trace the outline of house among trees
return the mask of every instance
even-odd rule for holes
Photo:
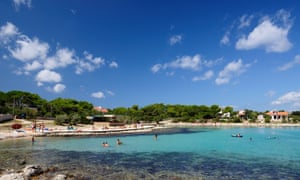
[[[111,114],[105,114],[109,112],[107,109],[100,106],[97,106],[93,108],[96,112],[100,112],[102,114],[97,114],[93,116],[93,122],[99,125],[101,125],[105,127],[118,126],[123,126],[126,124],[117,121],[116,116],[117,115]]]
[[[242,120],[246,120],[247,119],[246,116],[246,111],[244,110],[240,110],[238,113],[238,117]]]
[[[265,114],[269,115],[271,118],[271,122],[277,122],[288,121],[288,117],[289,113],[286,111],[270,111]]]

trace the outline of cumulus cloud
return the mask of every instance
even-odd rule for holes
[[[292,47],[292,43],[288,39],[288,34],[292,26],[292,22],[290,19],[290,13],[284,10],[279,10],[273,18],[268,17],[270,16],[265,16],[257,26],[246,36],[242,36],[236,43],[236,49],[241,50],[248,50],[258,48],[263,48],[267,52],[283,52],[287,51]]]
[[[162,65],[160,64],[156,64],[151,67],[151,70],[153,73],[157,73],[162,67]]]
[[[16,9],[19,9],[20,6],[23,5],[29,8],[31,8],[31,2],[33,1],[29,0],[13,0],[14,6],[15,4]]]
[[[201,62],[201,56],[197,54],[194,56],[185,56],[179,57],[175,60],[168,63],[163,64],[165,65],[157,64],[155,65],[151,68],[152,72],[156,73],[157,72],[161,69],[173,68],[174,69],[184,69],[197,70],[200,68]]]
[[[56,93],[60,93],[64,91],[66,87],[64,84],[57,84],[53,87],[53,91]]]
[[[181,43],[182,39],[182,35],[174,35],[170,37],[169,42],[170,45],[174,45],[178,43]]]
[[[218,64],[223,60],[223,58],[219,58],[215,60],[206,60],[199,55],[200,54],[196,54],[193,56],[184,56],[178,57],[174,60],[163,64],[159,63],[155,64],[151,68],[152,73],[157,73],[161,71],[167,71],[166,74],[168,76],[172,76],[175,74],[175,70],[185,70],[198,71],[204,68],[209,68]],[[197,81],[200,78],[200,79],[204,78],[208,78],[213,75],[212,71],[208,71],[205,75],[205,77],[198,77],[194,77],[193,81]]]
[[[18,29],[15,25],[9,22],[8,22],[0,28],[0,42],[4,43],[2,44],[6,44],[12,39],[10,38],[17,36],[15,35],[19,34]]]
[[[34,62],[27,63],[25,64],[24,69],[26,72],[34,71],[42,68],[43,67],[41,63],[38,61],[32,61]]]
[[[26,36],[22,36],[22,38],[20,38],[16,41],[16,45],[17,47],[13,49],[9,49],[9,50],[13,57],[19,60],[24,62],[29,61],[36,59],[45,59],[45,58],[47,55],[49,49],[49,45],[46,43],[40,42],[39,39],[35,38],[33,40],[29,38]]]
[[[105,64],[105,60],[103,58],[99,57],[92,57],[94,56],[90,53],[86,51],[84,53],[84,58],[79,60],[76,66],[76,74],[80,74],[86,71],[90,71],[89,72],[93,71],[98,68]]]
[[[36,76],[36,81],[39,83],[47,82],[50,83],[54,83],[61,82],[62,80],[62,78],[60,74],[56,72],[45,69],[43,70],[41,70]]]
[[[226,32],[222,38],[220,42],[221,45],[228,45],[230,42],[230,37],[229,39],[230,31],[226,31]]]
[[[113,61],[109,64],[109,67],[114,68],[118,68],[118,66],[117,62]]]
[[[231,63],[227,64],[223,70],[219,72],[217,79],[216,78],[215,82],[217,85],[225,84],[229,83],[232,78],[241,74],[245,72],[250,66],[250,64],[243,64],[242,60],[240,58],[239,60],[230,62]]]
[[[66,88],[67,87],[63,84],[58,83],[58,84],[53,85],[55,86],[49,86],[45,88],[47,91],[55,93],[59,93],[63,92]]]
[[[76,62],[75,53],[75,52],[70,50],[67,48],[61,48],[63,49],[58,49],[55,55],[56,56],[48,57],[46,60],[44,64],[44,67],[47,69],[55,69],[61,67],[65,67],[72,64]]]
[[[251,22],[254,17],[253,15],[249,15],[245,14],[246,15],[241,16],[239,20],[239,24],[238,29],[242,29],[242,28],[250,26]]]
[[[207,71],[203,76],[197,76],[192,79],[192,81],[196,81],[207,80],[213,77],[214,73],[212,70]]]
[[[38,37],[31,38],[24,34],[20,33],[17,27],[11,22],[7,22],[7,23],[0,27],[0,47],[4,47],[4,50],[8,50],[6,55],[3,51],[2,59],[13,60],[17,60],[22,63],[22,67],[17,67],[14,69],[14,73],[20,75],[28,75],[32,73],[36,73],[34,76],[38,86],[44,86],[45,83],[57,83],[62,81],[62,78],[60,74],[54,71],[58,68],[65,68],[74,65],[76,74],[81,74],[87,71],[92,72],[106,64],[106,60],[100,57],[96,57],[92,54],[86,51],[84,51],[82,56],[77,56],[75,51],[68,48],[64,48],[59,47],[55,48],[50,48],[50,45],[46,42],[41,41]],[[49,91],[54,92],[58,92],[67,87],[61,85],[63,84],[59,84],[55,87],[48,88]],[[111,61],[108,65],[112,68],[117,68],[118,66],[117,61]],[[26,2],[32,2],[30,1],[17,1],[21,4]],[[55,51],[51,52],[50,49],[55,49]],[[42,70],[38,72],[38,70]]]
[[[278,70],[283,71],[285,71],[293,67],[298,64],[300,64],[300,55],[296,55],[298,56],[295,56],[294,60],[285,64],[284,65],[279,67]]]
[[[271,102],[272,105],[279,105],[286,104],[290,104],[294,106],[299,106],[300,104],[300,91],[292,91],[290,92],[289,92],[278,98],[278,99]]]
[[[105,98],[105,96],[103,92],[99,91],[97,92],[95,92],[90,95],[95,98],[101,99]]]

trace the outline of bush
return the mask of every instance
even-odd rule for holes
[[[55,119],[55,124],[58,125],[63,125],[64,123],[68,123],[69,118],[68,117],[66,114],[61,114],[63,115],[57,115]]]

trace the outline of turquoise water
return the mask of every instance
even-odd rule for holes
[[[133,177],[128,179],[188,179],[202,177],[206,179],[300,179],[300,128],[290,128],[180,128],[169,131],[159,131],[157,140],[155,140],[153,133],[149,134],[121,136],[113,136],[109,135],[101,137],[50,137],[36,138],[36,142],[32,145],[28,140],[24,140],[6,141],[0,142],[1,151],[16,151],[31,152],[28,162],[38,163],[47,166],[60,168],[65,167],[60,171],[67,172],[78,173],[87,179],[111,178],[126,177]],[[231,134],[236,134],[238,133],[244,136],[241,138],[231,137]],[[117,146],[116,141],[118,137],[124,143]],[[102,147],[102,142],[109,142],[109,147]]]

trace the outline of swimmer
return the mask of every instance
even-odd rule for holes
[[[118,140],[117,138],[117,145],[121,145],[122,143],[119,138]]]
[[[157,140],[158,135],[156,133],[154,136],[155,140]]]
[[[109,144],[107,142],[103,142],[102,145],[104,147],[109,147]]]
[[[34,136],[33,134],[32,136],[32,143],[33,145],[35,141]]]

